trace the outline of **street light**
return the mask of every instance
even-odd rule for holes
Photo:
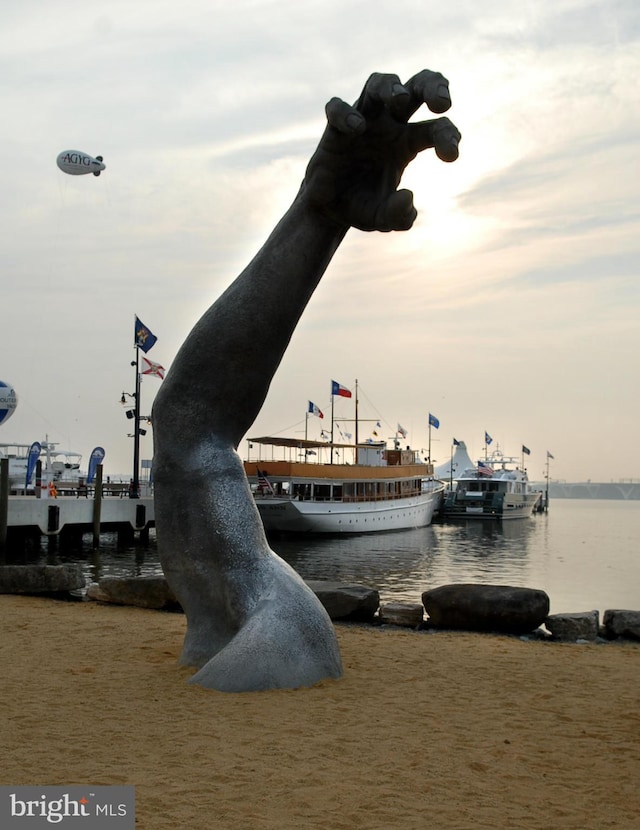
[[[131,498],[140,498],[139,472],[140,446],[140,435],[146,434],[146,431],[140,429],[140,377],[138,359],[138,351],[136,348],[136,360],[131,362],[131,366],[135,367],[135,393],[130,393],[122,392],[120,403],[126,406],[127,402],[127,398],[132,398],[134,402],[134,410],[130,409],[126,411],[126,418],[134,420],[134,427],[133,436],[134,442],[133,465],[133,473],[129,496]]]

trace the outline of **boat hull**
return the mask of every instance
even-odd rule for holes
[[[354,503],[326,503],[267,497],[255,500],[266,531],[281,533],[358,534],[410,529],[427,526],[431,523],[435,510],[439,507],[442,495],[442,488],[409,498],[390,501],[365,501]]]
[[[459,519],[466,520],[495,521],[509,521],[527,518],[531,516],[540,498],[540,494],[535,492],[523,494],[509,494],[499,498],[476,500],[465,498],[458,498],[456,492],[446,494],[442,509],[442,516],[446,521]]]

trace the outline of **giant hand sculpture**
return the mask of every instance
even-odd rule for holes
[[[349,227],[383,231],[410,229],[416,217],[411,192],[397,189],[404,168],[423,149],[433,147],[441,160],[454,161],[461,134],[447,118],[408,124],[408,119],[424,103],[437,114],[450,108],[448,82],[442,75],[424,70],[403,85],[396,75],[372,74],[354,107],[334,97],[326,107],[328,123],[296,198],[255,258],[197,323],[180,350],[156,398],[153,410],[155,445],[154,467],[157,534],[162,568],[186,614],[187,628],[180,663],[199,668],[190,681],[225,692],[308,686],[324,678],[338,678],[342,671],[335,631],[322,605],[293,569],[270,550],[236,449],[259,411],[300,316]]]

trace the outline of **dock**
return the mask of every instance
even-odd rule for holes
[[[136,533],[144,543],[148,539],[149,529],[155,526],[154,502],[152,492],[144,493],[138,498],[130,498],[128,490],[123,487],[103,485],[100,476],[94,487],[61,484],[57,486],[57,497],[51,498],[47,489],[37,487],[32,494],[11,494],[7,486],[2,486],[4,476],[0,475],[0,549],[34,536],[47,537],[53,541],[60,537],[76,538],[87,533],[92,534],[94,547],[99,547],[100,534],[116,532],[124,538],[135,538]]]

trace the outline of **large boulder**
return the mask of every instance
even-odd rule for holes
[[[604,612],[603,620],[604,634],[609,639],[624,638],[622,639],[640,640],[640,611],[611,609]]]
[[[575,641],[579,640],[596,641],[599,631],[599,614],[597,610],[586,612],[566,613],[550,615],[545,621],[545,625],[551,634],[553,640],[564,641]]]
[[[393,625],[417,629],[423,621],[423,615],[424,611],[423,607],[420,603],[390,602],[381,605],[379,610],[378,619],[381,625]]]
[[[549,597],[545,592],[537,589],[507,586],[462,583],[442,586],[423,592],[422,601],[429,618],[429,624],[437,628],[517,634],[529,633],[543,624],[549,613]]]
[[[160,610],[177,611],[181,610],[179,604],[166,579],[163,575],[151,575],[140,577],[104,577],[97,583],[91,583],[87,591],[87,598],[100,602],[131,606]]]
[[[6,565],[0,566],[0,594],[62,594],[83,589],[86,581],[81,564],[66,564],[62,565]]]
[[[319,599],[332,620],[363,622],[371,622],[378,609],[380,601],[378,591],[367,586],[356,584],[343,584],[334,582],[314,580],[306,582],[309,587]]]

